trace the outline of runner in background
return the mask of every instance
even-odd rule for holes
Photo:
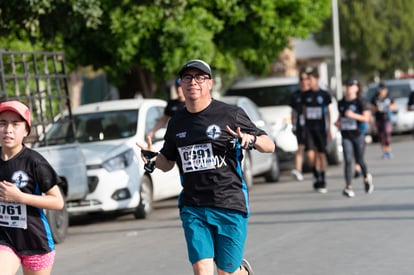
[[[328,139],[331,139],[330,122],[331,118],[329,108],[332,101],[331,96],[328,92],[320,88],[319,83],[319,74],[317,68],[312,68],[306,72],[310,80],[310,91],[302,94],[303,113],[305,118],[305,142],[306,140],[305,148],[308,159],[308,163],[313,172],[314,178],[313,186],[314,190],[322,194],[327,193],[326,182],[325,176],[327,167],[326,148]]]
[[[298,145],[298,149],[295,155],[295,169],[291,170],[292,175],[297,179],[295,180],[302,181],[304,178],[302,172],[303,165],[304,159],[305,146],[304,127],[305,122],[304,117],[302,111],[302,104],[301,100],[302,98],[302,94],[308,91],[310,87],[309,77],[306,72],[306,68],[300,69],[299,77],[299,81],[300,85],[298,90],[292,94],[290,102],[291,112],[291,119],[292,123],[293,131],[296,137]]]
[[[384,83],[379,83],[378,93],[371,99],[371,109],[375,117],[375,122],[381,146],[382,150],[382,159],[390,159],[393,157],[392,152],[392,111],[397,109],[397,106],[393,99],[388,96],[388,89]]]
[[[346,88],[345,95],[338,103],[339,117],[335,124],[341,130],[344,159],[344,169],[345,187],[343,190],[343,195],[350,198],[356,197],[352,185],[353,159],[360,166],[364,181],[365,190],[368,194],[373,192],[374,188],[372,181],[372,177],[369,173],[364,159],[365,137],[361,130],[361,124],[369,122],[370,116],[370,112],[369,108],[362,98],[357,97],[357,93],[360,88],[360,85],[357,79],[351,78],[346,81]]]

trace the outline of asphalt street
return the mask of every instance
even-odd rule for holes
[[[342,166],[330,166],[327,174],[328,194],[315,193],[312,189],[311,174],[305,174],[304,182],[295,182],[287,171],[282,176],[279,182],[270,184],[257,180],[250,193],[252,215],[249,221],[249,233],[245,252],[245,256],[251,263],[255,271],[255,275],[273,275],[277,274],[292,275],[365,275],[414,274],[414,262],[412,258],[414,247],[414,184],[413,177],[414,141],[411,136],[394,137],[393,151],[395,157],[391,160],[382,160],[379,143],[367,145],[366,161],[374,178],[375,190],[371,195],[365,195],[361,178],[353,182],[357,197],[350,199],[340,194],[344,184]],[[160,275],[165,274],[184,275],[193,273],[187,260],[186,249],[175,199],[159,202],[156,210],[147,220],[134,220],[133,215],[115,216],[111,215],[99,216],[86,216],[72,219],[68,237],[64,243],[57,245],[57,256],[53,274],[120,274]]]

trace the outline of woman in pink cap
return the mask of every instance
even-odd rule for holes
[[[43,209],[59,210],[63,208],[64,201],[59,188],[60,179],[48,162],[37,152],[25,146],[22,140],[30,133],[31,123],[31,114],[27,106],[18,101],[7,101],[0,103],[0,228],[0,265],[2,274],[15,274],[21,265],[24,274],[45,275],[51,273],[55,255],[55,249],[50,227]]]

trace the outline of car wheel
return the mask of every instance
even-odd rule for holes
[[[46,216],[48,220],[51,230],[53,239],[55,243],[62,243],[66,237],[68,229],[69,223],[69,214],[67,210],[66,201],[62,210],[46,210]]]
[[[272,156],[272,164],[270,170],[264,175],[265,177],[266,182],[272,183],[280,181],[279,180],[280,172],[279,161],[276,153],[273,153]]]
[[[242,164],[243,166],[243,174],[244,180],[248,188],[251,188],[253,185],[253,175],[251,161],[250,155],[246,153],[244,156]]]
[[[153,209],[153,191],[151,179],[147,176],[143,176],[141,183],[140,192],[140,201],[134,213],[135,218],[138,219],[145,219],[150,213]]]

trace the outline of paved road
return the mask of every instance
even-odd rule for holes
[[[311,191],[311,174],[305,174],[305,182],[294,182],[289,174],[284,174],[278,184],[268,184],[258,181],[251,191],[251,202],[252,214],[249,224],[249,234],[245,254],[252,264],[257,275],[313,275],[365,275],[414,274],[414,262],[411,257],[414,250],[414,186],[413,175],[414,141],[408,136],[394,138],[394,159],[388,161],[380,159],[380,149],[378,144],[368,145],[366,159],[373,175],[376,188],[372,195],[365,195],[361,180],[355,182],[356,197],[351,199],[341,196],[343,185],[342,166],[331,166],[327,176],[329,193],[324,195]],[[181,275],[192,274],[186,255],[185,245],[174,199],[158,204],[157,209],[149,219],[136,221],[129,215],[118,217],[107,216],[103,217],[91,216],[74,220],[69,230],[69,236],[65,242],[57,246],[57,256],[54,274],[134,274],[147,275],[176,274]]]

